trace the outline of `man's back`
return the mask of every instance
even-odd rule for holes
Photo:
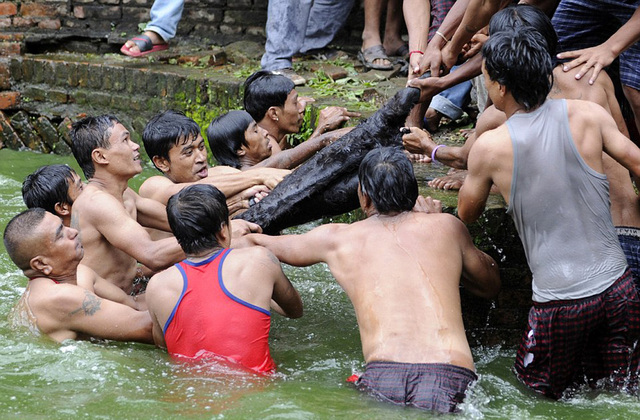
[[[189,357],[200,357],[212,354],[230,359],[256,371],[265,372],[275,370],[275,365],[270,355],[268,342],[271,300],[282,302],[282,291],[279,276],[284,277],[278,261],[264,248],[255,247],[248,249],[225,249],[212,253],[204,259],[186,260],[152,277],[147,290],[147,300],[154,323],[154,337],[157,344],[166,346],[170,353]],[[293,290],[287,279],[285,284]]]
[[[328,226],[327,236],[333,236],[335,248],[327,253],[327,261],[332,273],[351,299],[355,308],[362,339],[365,361],[389,361],[411,363],[446,363],[474,369],[471,353],[465,336],[461,313],[459,287],[463,264],[463,257],[460,240],[467,231],[463,224],[451,215],[406,212],[395,216],[374,216],[351,225]]]

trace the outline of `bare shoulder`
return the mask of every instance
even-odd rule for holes
[[[94,312],[99,309],[101,300],[99,297],[92,292],[77,285],[67,284],[57,284],[41,282],[40,284],[32,284],[31,291],[30,304],[37,317],[38,312],[44,312],[56,319],[62,319],[81,311],[88,312]]]
[[[124,208],[121,202],[108,193],[98,189],[87,186],[82,193],[74,203],[73,208],[73,212],[80,212],[85,219],[89,219],[97,217],[100,218],[111,215],[120,210],[124,211]]]
[[[593,121],[608,115],[607,111],[600,105],[591,101],[575,99],[573,100],[566,100],[567,106],[567,110],[569,117],[572,122],[575,121],[586,122]]]
[[[274,254],[266,248],[262,246],[258,245],[244,248],[233,248],[227,257],[227,259],[235,263],[240,262],[244,265],[252,267],[261,267],[277,265],[281,263]]]
[[[140,187],[138,192],[141,197],[148,198],[153,198],[154,194],[159,190],[168,186],[172,184],[172,181],[163,176],[157,175],[148,178],[144,181]]]
[[[153,293],[163,290],[169,286],[167,285],[177,284],[181,286],[182,284],[182,274],[174,265],[168,268],[157,273],[151,277],[148,283],[146,290],[146,294]]]

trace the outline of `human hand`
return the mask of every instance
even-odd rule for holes
[[[421,58],[419,66],[419,70],[417,73],[421,75],[427,71],[430,71],[432,75],[439,76],[441,68],[442,62],[442,46],[434,42],[430,42],[427,47],[424,54]]]
[[[421,212],[430,214],[437,213],[442,213],[442,205],[440,200],[433,199],[429,196],[425,197],[419,195],[413,208],[412,211],[417,212]]]
[[[593,68],[593,71],[588,83],[594,84],[600,72],[603,68],[608,66],[614,61],[617,55],[604,43],[597,46],[579,50],[563,52],[556,56],[560,59],[568,59],[573,58],[573,60],[563,64],[563,70],[566,72],[581,65],[583,66],[574,77],[579,80]]]
[[[442,84],[442,78],[438,77],[426,77],[424,78],[415,78],[408,81],[407,87],[414,87],[420,89],[420,97],[419,102],[430,102],[433,97],[444,90],[441,86]]]
[[[463,58],[466,60],[478,54],[484,44],[488,39],[488,35],[481,33],[476,33],[471,39],[463,48],[462,52],[463,54]]]
[[[231,222],[232,239],[241,237],[248,234],[253,233],[262,233],[262,228],[258,224],[254,223],[241,219],[232,219]]]
[[[420,76],[422,73],[420,65],[424,54],[417,51],[415,51],[409,54],[409,65],[408,80],[411,80]]]
[[[359,117],[361,114],[357,112],[349,112],[345,107],[330,106],[320,111],[316,131],[320,134],[337,128],[352,117]]]
[[[416,127],[404,127],[400,130],[405,133],[402,137],[403,148],[412,153],[429,155],[431,150],[438,145],[432,140],[430,133]]]
[[[246,209],[255,204],[259,202],[268,195],[271,190],[264,185],[256,185],[242,191],[240,194],[241,200],[241,208]]]
[[[260,184],[265,185],[268,189],[273,190],[284,178],[286,176],[291,173],[291,170],[274,168],[261,167],[259,168],[253,168],[248,170],[254,171],[258,171],[258,176]]]

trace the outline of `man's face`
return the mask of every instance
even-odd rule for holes
[[[69,200],[69,204],[73,204],[84,189],[84,185],[80,177],[77,173],[73,172],[71,178],[67,180],[69,185],[68,189],[67,194]]]
[[[204,140],[200,134],[195,137],[191,137],[185,140],[178,141],[178,143],[169,149],[168,155],[169,157],[169,171],[164,174],[175,183],[195,182],[208,176],[207,153]]]
[[[111,134],[109,138],[110,148],[102,151],[109,161],[110,172],[129,175],[131,177],[142,172],[139,149],[140,146],[131,140],[129,131],[121,123],[115,123],[111,130]]]
[[[248,146],[242,146],[245,151],[247,156],[250,156],[257,161],[261,161],[266,159],[271,156],[271,151],[272,147],[269,139],[267,130],[261,127],[254,121],[253,121],[245,131],[244,134]]]
[[[287,97],[284,106],[280,108],[282,111],[279,118],[278,125],[281,131],[283,131],[289,134],[299,132],[303,122],[304,114],[306,103],[304,100],[299,100],[297,91],[294,88]]]
[[[77,230],[63,225],[62,221],[59,217],[47,212],[41,223],[38,227],[38,231],[42,233],[42,242],[43,250],[42,254],[48,258],[50,264],[53,268],[53,273],[66,270],[70,267],[79,263],[85,253]]]

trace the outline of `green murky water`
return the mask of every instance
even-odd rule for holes
[[[298,320],[288,320],[275,315],[271,333],[272,354],[279,367],[279,374],[273,378],[263,378],[221,370],[213,366],[185,366],[173,363],[163,351],[147,345],[108,342],[66,342],[62,345],[9,328],[7,314],[24,289],[27,281],[0,248],[0,401],[0,419],[72,418],[125,419],[169,418],[240,419],[249,418],[286,419],[370,418],[374,419],[439,418],[416,410],[388,406],[365,397],[344,382],[347,377],[364,367],[354,312],[348,300],[322,264],[304,269],[285,267],[286,272],[301,294],[305,305],[305,316]],[[535,396],[518,384],[510,370],[515,353],[515,348],[492,347],[473,349],[480,378],[469,394],[461,415],[454,417],[464,419],[640,419],[640,402],[637,398],[619,394],[585,392],[569,402],[559,403]],[[73,159],[27,152],[0,150],[0,227],[2,231],[10,218],[24,208],[20,193],[22,178],[43,164],[68,163],[78,169]],[[134,188],[156,170],[148,168],[131,183]]]

